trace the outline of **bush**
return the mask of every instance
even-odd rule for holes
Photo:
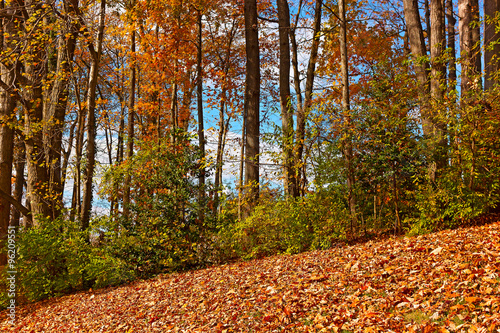
[[[349,219],[349,214],[344,206],[330,197],[326,197],[318,194],[313,194],[303,198],[288,198],[264,203],[256,207],[252,215],[245,220],[221,228],[219,241],[226,252],[232,251],[239,257],[246,259],[255,258],[282,253],[292,254],[315,249],[325,249],[331,247],[334,243],[345,239],[345,229]]]
[[[133,277],[120,260],[112,257],[102,249],[93,247],[87,240],[88,234],[79,230],[79,226],[75,222],[67,221],[61,217],[53,221],[41,220],[40,225],[29,229],[19,230],[16,241],[17,249],[16,266],[17,270],[16,285],[19,289],[17,292],[29,301],[36,301],[46,298],[89,287],[100,287],[117,284]],[[6,295],[2,295],[2,304],[6,299]]]
[[[99,228],[105,232],[108,239],[111,253],[127,263],[141,278],[167,271],[192,267],[199,264],[196,249],[203,231],[209,223],[211,217],[206,212],[204,202],[198,202],[199,188],[197,184],[199,152],[195,146],[191,146],[188,138],[179,136],[176,140],[177,144],[171,144],[168,137],[158,142],[147,141],[137,142],[139,149],[133,157],[121,165],[112,166],[105,174],[101,195],[111,197],[123,191],[125,179],[128,173],[131,178],[131,202],[128,207],[130,212],[127,217],[117,211],[113,212],[107,222]],[[205,210],[205,225],[201,225],[199,218],[201,210]]]

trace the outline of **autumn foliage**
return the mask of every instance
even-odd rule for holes
[[[353,331],[373,327],[373,331],[497,330],[497,224],[471,229],[459,229],[500,211],[500,42],[498,1],[456,0],[437,1],[293,0],[203,0],[55,1],[11,0],[0,5],[0,266],[4,273],[15,264],[17,299],[0,289],[0,306],[24,303],[84,290],[68,298],[78,304],[73,308],[64,300],[21,308],[26,317],[16,323],[17,330],[59,329],[59,319],[49,320],[48,311],[79,313],[83,321],[71,323],[71,330],[96,330],[99,323],[107,330],[248,331]],[[382,235],[419,236],[346,246]],[[89,294],[86,290],[125,284],[130,286]],[[16,251],[7,250],[11,230],[15,231]],[[121,323],[107,322],[106,315],[119,317]],[[140,309],[130,308],[135,299],[144,306]],[[160,300],[171,292],[172,304]],[[132,282],[170,273],[147,282]]]

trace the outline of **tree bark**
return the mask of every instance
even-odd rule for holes
[[[496,44],[492,45],[491,43],[497,42],[500,38],[500,32],[496,32],[495,27],[498,22],[492,21],[500,10],[500,0],[486,0],[484,3],[485,25],[484,32],[484,42],[485,52],[484,56],[485,72],[485,91],[491,90],[494,84],[498,82],[498,78],[495,78],[494,75],[498,75],[498,71],[500,70],[500,63],[496,57],[500,56],[500,45]]]
[[[452,91],[456,89],[456,82],[457,78],[456,67],[456,63],[455,32],[455,28],[456,20],[454,16],[453,4],[453,0],[446,0],[446,8],[447,30],[447,46],[449,50],[448,75],[448,90]]]
[[[99,24],[99,27],[97,39],[97,45],[89,44],[89,50],[92,57],[92,61],[89,78],[87,101],[87,112],[88,116],[87,133],[87,147],[86,151],[87,159],[87,167],[85,173],[85,183],[81,211],[81,226],[82,230],[88,229],[90,221],[93,193],[93,178],[95,166],[95,161],[96,145],[95,141],[96,137],[96,121],[95,117],[96,97],[96,93],[99,65],[102,52],[102,47],[104,31],[105,18],[106,0],[101,0]]]
[[[421,22],[418,5],[418,0],[403,0],[405,21],[406,21],[406,31],[407,29],[410,45],[410,49],[413,56],[416,75],[419,83],[421,102],[421,117],[423,132],[426,136],[432,134],[432,125],[429,116],[429,83],[428,76],[429,64],[427,60],[427,52]]]
[[[347,23],[344,0],[339,0],[338,5],[339,10],[340,28],[339,40],[340,44],[341,64],[342,86],[342,106],[345,122],[345,137],[342,143],[343,149],[343,153],[346,164],[347,183],[348,191],[348,202],[351,218],[351,233],[354,233],[357,224],[356,199],[354,191],[355,179],[353,164],[353,144],[351,134],[351,130],[352,122],[350,108],[349,83],[348,55],[347,52]]]
[[[481,90],[481,85],[480,79],[478,76],[481,72],[481,59],[479,39],[479,25],[478,21],[479,17],[479,10],[477,0],[459,0],[458,7],[460,43],[461,63],[462,67],[461,86],[461,96],[466,100],[471,92]]]
[[[437,167],[432,167],[431,179],[435,180],[437,172],[446,166],[446,155],[447,141],[445,136],[446,128],[445,116],[442,104],[444,96],[444,86],[446,75],[445,61],[443,52],[445,43],[444,28],[444,10],[442,0],[430,0],[430,7],[431,33],[430,43],[431,65],[430,91],[433,104],[430,115],[432,124],[432,136],[435,140],[434,145],[434,161]]]
[[[308,114],[308,110],[311,105],[313,90],[315,75],[315,69],[318,58],[318,54],[320,39],[322,7],[322,0],[316,0],[313,27],[313,33],[314,35],[311,47],[307,71],[306,74],[306,80],[304,96],[304,102],[302,108],[297,108],[297,123],[296,140],[295,169],[298,186],[302,195],[305,193],[305,181],[304,177],[301,177],[301,170],[304,165],[303,157],[305,141],[305,126]]]
[[[0,92],[0,191],[10,196],[12,184],[11,181],[13,160],[14,138],[14,132],[12,126],[16,122],[15,111],[16,104],[14,99],[8,91],[2,89]],[[4,242],[7,237],[9,222],[11,202],[5,197],[0,197],[0,248],[4,248]],[[4,40],[4,34],[12,33],[11,28],[11,24],[7,23],[7,19],[2,19],[0,34],[0,47],[2,52],[5,47],[10,47],[9,42]],[[14,82],[13,68],[8,68],[0,63],[0,76],[3,82],[10,86]],[[6,253],[0,252],[0,266],[5,265],[7,261]]]
[[[134,132],[135,128],[134,123],[135,111],[135,100],[136,78],[136,73],[135,58],[134,60],[136,50],[135,31],[136,30],[132,30],[131,35],[131,48],[130,71],[130,78],[129,76],[130,84],[128,110],[128,126],[127,153],[126,157],[130,163],[133,156],[134,140]],[[131,184],[131,175],[127,172],[124,183],[123,211],[123,215],[126,220],[129,216],[130,211],[131,195],[130,182]]]
[[[290,43],[289,39],[290,25],[290,17],[288,0],[277,0],[278,11],[279,33],[279,48],[280,52],[279,67],[279,80],[280,102],[283,142],[285,190],[289,196],[297,197],[298,193],[297,184],[294,170],[293,155],[293,112],[291,108],[290,77]]]
[[[44,126],[45,138],[44,142],[46,153],[46,163],[49,169],[49,190],[51,194],[51,202],[52,216],[55,217],[59,216],[63,207],[63,195],[62,158],[62,145],[66,111],[69,95],[69,81],[72,74],[71,64],[73,60],[75,51],[78,32],[77,22],[69,19],[67,31],[63,30],[67,38],[60,38],[57,50],[56,75],[52,87],[44,104]],[[63,5],[66,12],[70,15],[75,15],[78,5],[78,0],[72,1],[64,1]]]
[[[256,0],[244,0],[245,35],[246,47],[246,56],[247,60],[246,67],[245,107],[246,121],[246,130],[245,183],[248,193],[248,205],[245,211],[245,217],[248,217],[253,208],[257,204],[259,195],[259,153],[260,149],[259,145],[260,125],[260,63],[257,12],[257,4]]]
[[[201,11],[198,11],[198,17],[197,24],[198,32],[197,65],[197,105],[198,127],[198,137],[200,153],[201,153],[200,158],[201,163],[200,168],[200,172],[198,178],[199,191],[198,200],[201,208],[199,214],[200,225],[202,225],[204,220],[204,208],[203,210],[205,199],[205,180],[206,170],[204,165],[205,161],[205,143],[204,126],[203,103],[203,76],[202,59],[203,53],[202,44],[203,40],[202,29],[202,15]]]
[[[18,203],[22,205],[22,200],[24,189],[25,177],[24,173],[26,164],[25,161],[25,149],[24,142],[19,136],[15,141],[14,161],[16,178],[15,179],[13,197]],[[14,209],[11,219],[10,225],[18,227],[20,224],[20,210]],[[19,121],[22,122],[22,117]]]

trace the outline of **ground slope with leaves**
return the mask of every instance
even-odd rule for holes
[[[282,332],[412,332],[496,332],[500,327],[500,222],[483,226],[446,231],[417,237],[401,237],[290,256],[280,256],[181,273],[170,274],[120,287],[80,293],[18,308],[16,328],[5,324],[5,311],[1,315],[3,330],[21,332]]]

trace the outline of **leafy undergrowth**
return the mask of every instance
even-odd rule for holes
[[[279,256],[181,273],[170,274],[120,287],[75,294],[17,308],[16,327],[9,326],[5,321],[6,313],[1,314],[2,330],[22,332],[276,332],[497,332],[500,328],[500,222],[483,226],[446,231],[412,238],[400,237],[290,256]]]

